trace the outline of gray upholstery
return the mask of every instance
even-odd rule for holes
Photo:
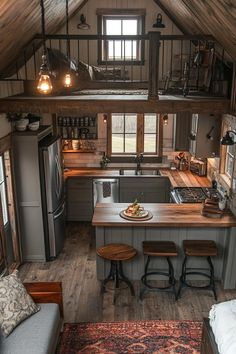
[[[61,322],[59,310],[59,306],[54,303],[48,303],[44,304],[40,304],[41,310],[24,321],[18,326],[14,330],[6,339],[0,333],[0,354],[53,354],[55,350],[61,326]]]

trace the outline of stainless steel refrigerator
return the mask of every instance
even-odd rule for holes
[[[39,149],[40,173],[42,204],[44,228],[46,260],[52,260],[59,254],[63,247],[65,235],[65,195],[63,171],[63,160],[60,137],[51,136],[44,139],[40,142]]]

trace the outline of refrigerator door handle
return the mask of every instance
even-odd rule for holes
[[[63,203],[62,210],[61,208],[60,212],[54,215],[54,220],[61,216],[63,214],[65,207],[65,203]]]
[[[56,191],[57,197],[59,200],[62,185],[61,178],[61,173],[59,160],[58,155],[55,156],[56,168],[57,168],[56,175]]]

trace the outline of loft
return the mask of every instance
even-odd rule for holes
[[[108,112],[133,112],[135,103],[135,111],[142,112],[174,113],[180,111],[223,113],[230,113],[230,90],[232,74],[232,66],[227,55],[212,36],[162,35],[158,32],[149,32],[148,34],[135,36],[74,35],[46,35],[47,56],[53,80],[53,94],[49,96],[37,94],[35,87],[42,53],[42,35],[37,35],[33,40],[23,51],[24,55],[19,57],[16,62],[7,69],[5,74],[1,76],[2,82],[12,81],[20,85],[21,95],[0,99],[0,112],[14,111],[21,112],[29,111],[40,113],[70,113],[78,109],[85,113]],[[123,60],[117,60],[113,51],[111,55],[103,53],[107,45],[114,46],[117,42],[122,43],[124,52],[126,47],[126,43],[131,43],[131,50],[129,59],[123,52]],[[66,90],[62,84],[62,76],[68,66],[73,74],[74,84],[72,88]],[[69,61],[64,53],[68,40],[71,56],[77,60]]]

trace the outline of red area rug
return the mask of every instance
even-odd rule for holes
[[[141,353],[148,354],[152,353],[159,354],[172,354],[176,353],[193,354],[199,354],[200,350],[202,327],[202,322],[186,321],[157,321],[135,321],[104,323],[89,323],[65,324],[63,333],[58,347],[57,354],[76,354],[80,353],[87,354],[122,354]]]

